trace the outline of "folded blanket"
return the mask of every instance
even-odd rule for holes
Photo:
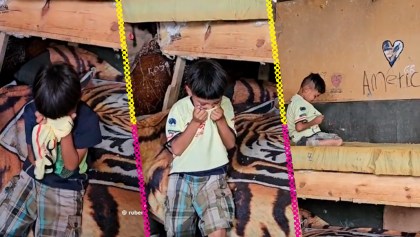
[[[32,134],[32,140],[33,148],[35,159],[35,178],[41,180],[44,176],[44,174],[51,173],[53,172],[53,166],[57,159],[57,150],[58,144],[61,140],[64,137],[71,133],[73,126],[73,121],[71,117],[67,116],[57,119],[49,119],[47,118],[45,123],[37,124],[34,128]]]

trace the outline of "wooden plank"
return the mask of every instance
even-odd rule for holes
[[[94,45],[118,49],[120,48],[120,42],[116,12],[114,5],[114,1],[80,1],[74,0],[52,1],[48,10],[44,16],[42,16],[42,9],[45,3],[45,0],[34,0],[30,1],[20,0],[14,0],[8,2],[8,10],[1,12],[0,17],[0,31],[15,35],[30,36],[34,36],[85,44]]]
[[[420,57],[420,35],[417,30],[420,26],[419,16],[420,6],[419,1],[415,0],[396,1],[392,0],[383,0],[379,1],[365,0],[354,1],[350,0],[333,1],[317,0],[300,0],[277,3],[276,29],[285,99],[288,101],[298,90],[302,79],[312,72],[320,73],[325,79],[327,86],[327,92],[316,100],[323,102],[364,101],[411,99],[420,98],[420,75],[419,71]],[[382,46],[388,39],[392,44],[399,39],[403,42],[402,52],[392,66],[386,57]]]
[[[270,36],[267,21],[257,21],[225,22],[219,21],[210,23],[200,22],[189,22],[179,30],[179,36],[171,39],[171,35],[167,31],[166,24],[161,24],[160,30],[161,44],[162,51],[164,54],[195,58],[206,58],[223,59],[247,61],[264,62],[273,62],[272,57]]]
[[[186,60],[184,58],[178,57],[175,64],[173,77],[172,80],[171,84],[168,88],[165,95],[162,111],[166,110],[171,108],[174,103],[178,100],[179,94],[181,88],[182,80],[184,73],[186,64]]]
[[[386,176],[380,176],[365,174],[330,172],[295,171],[294,175],[296,182],[297,193],[299,198],[304,198],[325,200],[346,201],[357,203],[376,204],[411,207],[420,207],[420,177]]]
[[[0,71],[1,71],[4,61],[4,59],[8,43],[9,35],[3,32],[0,32]]]
[[[391,206],[385,206],[384,210],[383,219],[383,229],[389,229],[397,231],[407,232],[411,233],[420,232],[419,220],[420,216],[420,208],[397,207]]]

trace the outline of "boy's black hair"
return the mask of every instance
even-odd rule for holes
[[[224,94],[228,83],[228,77],[226,72],[219,63],[213,60],[202,59],[192,64],[189,69],[186,75],[186,84],[191,90],[194,95],[200,98],[204,99],[208,99],[212,100],[221,98]]]
[[[44,116],[51,119],[56,119],[68,115],[71,111],[71,110],[76,108],[81,98],[81,87],[80,80],[77,73],[71,65],[64,63],[55,63],[44,68],[37,76],[33,85],[33,92],[34,102],[38,112],[39,112]]]
[[[301,84],[301,88],[302,88],[310,83],[313,83],[314,85],[314,89],[316,89],[320,94],[324,94],[326,90],[326,87],[325,82],[321,76],[317,73],[312,73],[303,79],[303,80]]]

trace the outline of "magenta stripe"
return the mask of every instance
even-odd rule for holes
[[[137,125],[133,123],[132,127],[132,131],[134,150],[136,160],[136,164],[139,182],[140,198],[142,211],[143,213],[144,231],[145,237],[150,237],[150,225],[148,215],[147,201],[147,197],[145,191],[145,185],[142,166],[142,160],[140,150],[140,144],[138,140],[138,134]]]
[[[293,214],[294,218],[295,236],[300,237],[301,235],[301,230],[299,212],[295,182],[294,177],[292,158],[292,155],[290,149],[290,143],[287,124],[282,124],[282,129],[284,141],[284,145],[286,156],[288,174],[290,193],[292,209]]]

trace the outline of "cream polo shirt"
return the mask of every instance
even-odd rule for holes
[[[310,137],[316,133],[321,131],[318,125],[315,125],[303,131],[299,132],[296,131],[296,123],[303,121],[311,121],[321,114],[313,105],[308,102],[300,95],[296,94],[292,98],[287,110],[287,122],[289,134],[293,142],[297,143],[302,137]]]
[[[201,125],[192,141],[183,153],[179,156],[174,155],[174,159],[172,163],[170,173],[207,171],[224,165],[228,163],[228,156],[226,148],[223,143],[220,136],[215,122],[210,119],[210,114],[213,109],[208,111],[209,115],[206,122]],[[166,125],[166,135],[168,141],[184,131],[193,117],[193,113],[194,107],[190,97],[188,96],[174,104],[169,113]],[[233,107],[230,101],[227,97],[223,97],[221,103],[221,107],[224,111],[224,115],[229,127],[236,133],[234,126],[234,112]]]

